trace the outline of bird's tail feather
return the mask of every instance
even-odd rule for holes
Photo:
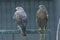
[[[27,36],[23,33],[23,31],[20,26],[17,27],[21,30],[21,34],[24,40],[29,40]]]
[[[26,36],[24,36],[23,38],[24,40],[28,40],[30,39]]]
[[[21,33],[22,36],[23,34],[23,32],[21,27],[19,26],[17,27],[20,29]]]

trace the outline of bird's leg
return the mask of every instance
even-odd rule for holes
[[[43,40],[45,40],[45,34],[43,34]],[[44,25],[43,30],[46,30],[46,27]]]
[[[40,40],[44,40],[45,38],[45,34],[40,34]],[[45,27],[41,27],[41,30],[45,30]]]

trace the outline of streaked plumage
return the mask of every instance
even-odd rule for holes
[[[47,26],[48,14],[46,9],[44,5],[39,5],[39,8],[36,15],[37,16],[37,20],[39,27],[43,26]]]

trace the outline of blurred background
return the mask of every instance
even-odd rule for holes
[[[12,18],[15,11],[17,11],[14,9],[18,6],[19,6],[23,7],[26,12],[28,16],[28,21],[27,30],[29,28],[30,29],[34,29],[38,28],[36,22],[36,13],[38,9],[38,6],[41,4],[45,5],[47,9],[49,17],[48,15],[48,25],[47,23],[48,29],[52,30],[49,34],[48,32],[48,36],[47,34],[45,40],[56,40],[56,32],[59,18],[60,12],[60,0],[0,0],[0,30],[16,30],[17,28],[16,24],[13,19],[14,18]],[[0,40],[23,40],[23,39],[20,34],[0,34]],[[39,34],[27,34],[28,38],[31,40],[39,40],[40,36],[39,38]]]

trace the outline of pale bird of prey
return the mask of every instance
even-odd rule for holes
[[[27,15],[23,8],[21,7],[16,7],[16,12],[14,14],[13,18],[17,24],[19,29],[21,30],[21,34],[24,36],[26,36],[26,32],[27,20]]]

